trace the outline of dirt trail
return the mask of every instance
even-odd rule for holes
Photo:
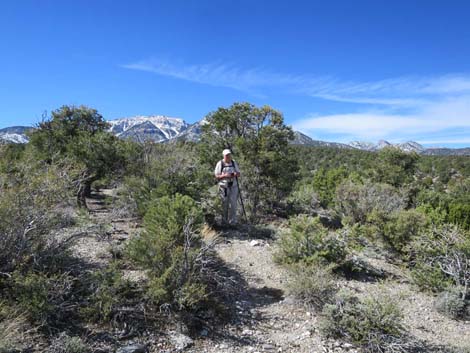
[[[224,329],[230,334],[217,342],[207,340],[200,342],[191,352],[300,352],[339,352],[356,351],[350,346],[339,342],[323,341],[318,332],[318,324],[315,316],[297,303],[286,294],[286,287],[287,275],[284,269],[276,265],[273,261],[273,251],[272,240],[248,238],[243,232],[233,231],[222,235],[223,240],[216,248],[217,252],[228,265],[239,272],[246,279],[248,286],[247,295],[236,303],[240,316],[246,318],[240,322],[228,325]]]
[[[87,231],[88,235],[80,238],[76,242],[74,249],[75,253],[91,265],[97,267],[103,267],[113,258],[110,250],[114,247],[118,247],[132,235],[138,229],[138,223],[136,219],[130,218],[122,218],[117,214],[113,214],[113,211],[109,204],[114,194],[115,189],[105,189],[98,192],[93,192],[91,198],[87,198],[87,205],[89,209],[89,220],[92,225]]]

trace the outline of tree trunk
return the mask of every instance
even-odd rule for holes
[[[86,199],[86,195],[85,190],[86,189],[85,184],[81,183],[80,183],[77,194],[77,203],[78,207],[87,209]]]
[[[86,189],[84,191],[85,197],[91,197],[91,189],[92,181],[86,181],[85,184],[84,188]]]
[[[93,176],[89,176],[81,180],[78,188],[77,195],[77,203],[78,207],[87,209],[86,197],[90,197],[91,195],[91,186],[93,182],[96,178]]]

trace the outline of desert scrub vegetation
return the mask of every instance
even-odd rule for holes
[[[294,265],[289,268],[290,272],[290,279],[288,283],[288,292],[292,295],[303,305],[314,310],[321,311],[325,304],[331,304],[335,295],[338,290],[338,286],[336,282],[336,278],[333,272],[332,266],[325,266],[315,263],[310,265],[300,264]]]
[[[188,314],[211,310],[219,308],[223,310],[224,293],[230,289],[231,283],[221,272],[222,268],[220,260],[216,256],[211,244],[204,244],[200,237],[200,232],[203,221],[203,215],[200,208],[193,199],[188,196],[177,194],[172,197],[165,196],[152,201],[144,218],[144,231],[138,236],[131,240],[126,250],[127,255],[133,263],[146,271],[148,275],[148,281],[145,291],[146,298],[155,305],[163,307],[168,311]]]
[[[439,311],[448,315],[453,318],[461,318],[468,317],[470,300],[470,237],[468,232],[454,225],[445,225],[443,226],[433,227],[416,239],[411,247],[414,249],[414,257],[412,263],[412,272],[414,280],[421,288],[437,292],[441,292],[436,301],[436,306]]]
[[[63,332],[58,336],[53,339],[46,353],[91,353],[92,349],[81,337],[75,336],[71,336]]]
[[[388,184],[366,182],[362,184],[355,183],[350,180],[347,180],[336,188],[335,205],[345,224],[364,223],[367,221],[367,216],[374,212],[376,213],[387,214],[407,208],[407,197],[405,193]]]
[[[344,339],[353,343],[361,346],[365,352],[406,352],[409,345],[405,332],[403,321],[402,313],[399,307],[392,297],[387,294],[372,295],[361,298],[358,297],[348,290],[340,290],[334,299],[334,303],[325,305],[322,312],[321,327],[321,331],[327,336]]]
[[[394,253],[406,257],[409,251],[410,242],[426,229],[429,223],[425,215],[413,209],[408,210],[399,210],[389,213],[385,213],[375,210],[367,216],[367,225],[373,228],[375,233],[372,238],[379,239]]]
[[[188,144],[177,143],[168,145],[162,144],[151,144],[142,148],[141,153],[136,157],[140,162],[140,168],[134,172],[128,173],[124,179],[123,195],[136,204],[136,210],[138,215],[143,217],[147,211],[150,202],[160,197],[177,194],[189,196],[195,200],[200,201],[207,196],[207,189],[211,185],[212,177],[212,170],[201,166],[195,146]]]
[[[319,218],[305,215],[299,215],[289,219],[289,228],[281,234],[277,242],[278,249],[275,258],[278,263],[287,264],[303,263],[308,264],[319,262],[325,264],[333,263],[334,264],[340,264],[345,258],[347,254],[346,241],[342,237],[342,233],[331,232],[323,226]]]
[[[25,315],[18,310],[12,307],[3,301],[0,301],[0,353],[7,353],[25,350],[37,337],[35,330],[28,321]]]
[[[125,306],[133,307],[137,298],[141,293],[135,284],[123,278],[122,272],[119,267],[119,263],[116,261],[111,263],[103,269],[91,273],[83,282],[86,299],[80,307],[80,315],[86,321],[90,322],[111,323],[124,320],[119,317],[121,308]]]

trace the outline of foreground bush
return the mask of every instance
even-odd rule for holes
[[[457,286],[462,289],[461,296],[463,300],[469,295],[470,279],[470,235],[466,232],[456,226],[448,225],[435,227],[423,233],[413,242],[411,247],[414,251],[413,269],[412,272],[416,281],[421,287],[435,291],[440,291],[452,285]]]
[[[371,296],[361,299],[354,296],[351,292],[343,290],[339,292],[335,299],[336,303],[325,305],[322,314],[321,328],[323,333],[329,336],[337,338],[344,338],[349,341],[362,346],[368,352],[386,352],[407,351],[403,349],[407,344],[404,338],[404,330],[402,322],[402,315],[400,310],[396,303],[388,295],[375,296]]]
[[[304,263],[309,264],[318,262],[325,263],[341,263],[346,256],[346,246],[345,242],[338,234],[329,232],[321,223],[319,217],[311,217],[304,215],[300,215],[289,220],[289,230],[283,233],[278,241],[278,251],[276,255],[276,261],[286,264]]]
[[[149,272],[149,281],[147,289],[147,296],[155,304],[168,306],[174,310],[193,311],[208,308],[208,302],[212,301],[211,293],[220,282],[213,283],[218,281],[215,256],[210,247],[203,244],[200,238],[199,234],[203,218],[201,210],[190,197],[177,194],[172,198],[165,197],[155,200],[146,213],[144,220],[145,231],[130,242],[127,252],[132,261]]]
[[[70,245],[65,239],[53,236],[53,232],[72,224],[73,218],[65,212],[69,197],[68,188],[72,182],[73,172],[70,168],[54,165],[47,166],[35,165],[33,161],[29,161],[22,164],[17,165],[18,171],[10,175],[0,187],[0,272],[10,274],[17,270],[23,271],[34,270],[55,272],[63,265],[62,261],[68,256],[67,249]]]
[[[131,299],[135,296],[133,292],[133,286],[129,281],[124,279],[116,264],[118,263],[112,263],[102,270],[92,273],[87,279],[83,281],[86,286],[87,295],[87,299],[82,307],[80,311],[81,316],[88,322],[98,322],[105,323],[114,321],[118,313],[118,309],[128,303],[127,299]]]
[[[57,337],[53,340],[50,346],[47,351],[47,353],[91,353],[92,351],[91,347],[88,346],[84,340],[79,337],[74,336],[70,336],[64,333],[62,333]]]
[[[335,282],[335,278],[330,267],[315,264],[308,266],[302,265],[298,265],[291,268],[291,278],[288,287],[289,294],[291,294],[304,305],[320,311],[327,303],[331,304],[338,287]]]
[[[34,338],[34,333],[27,321],[26,317],[18,311],[10,308],[8,304],[0,301],[0,353],[6,353],[23,351],[31,344]]]
[[[451,318],[456,319],[463,319],[465,320],[470,318],[470,300],[462,298],[462,294],[463,290],[458,287],[453,287],[439,294],[436,300],[435,305],[436,309],[441,313]]]

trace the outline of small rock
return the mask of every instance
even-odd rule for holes
[[[145,345],[139,344],[134,344],[119,348],[116,352],[117,353],[148,353],[147,348]]]
[[[200,335],[204,337],[208,336],[208,331],[207,329],[203,329],[200,331]]]
[[[183,334],[179,333],[172,333],[170,337],[171,340],[177,350],[183,350],[193,345],[194,341],[189,337]]]
[[[275,348],[273,345],[268,344],[265,344],[262,346],[263,350],[271,351],[276,349]]]
[[[252,240],[250,243],[250,246],[254,247],[257,246],[261,245],[260,241],[256,240]]]
[[[242,332],[242,335],[247,336],[249,336],[253,334],[253,331],[248,329],[244,329]]]

